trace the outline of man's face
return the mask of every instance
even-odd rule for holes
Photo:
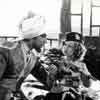
[[[37,37],[36,38],[33,44],[33,46],[36,50],[40,52],[42,47],[44,46],[47,41],[46,34],[43,34]]]

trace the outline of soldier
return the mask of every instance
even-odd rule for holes
[[[0,100],[9,100],[13,91],[15,91],[17,82],[18,80],[18,89],[19,87],[19,86],[22,82],[27,76],[31,71],[33,69],[36,62],[37,58],[36,52],[40,52],[42,47],[43,47],[46,42],[46,34],[42,33],[42,30],[45,24],[45,20],[44,17],[37,15],[35,15],[24,19],[21,23],[19,29],[21,33],[21,37],[12,42],[6,40],[1,43],[0,44]]]

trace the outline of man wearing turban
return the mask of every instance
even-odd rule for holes
[[[43,47],[46,42],[46,34],[43,33],[43,29],[45,24],[45,20],[44,17],[37,15],[35,15],[24,19],[20,24],[19,31],[20,29],[20,37],[16,39],[13,41],[8,41],[6,40],[1,43],[0,44],[0,100],[9,100],[13,91],[15,91],[17,83],[18,82],[23,78],[23,80],[24,80],[34,67],[38,57],[37,58],[36,52],[40,52],[42,47]]]

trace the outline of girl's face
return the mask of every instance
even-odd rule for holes
[[[73,55],[74,49],[74,42],[72,41],[68,41],[68,43],[67,41],[63,47],[63,51],[65,55],[65,56],[70,57],[74,56]]]

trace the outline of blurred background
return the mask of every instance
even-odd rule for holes
[[[67,8],[71,8],[70,11],[72,15],[71,17],[71,21],[72,31],[76,31],[81,32],[81,23],[82,25],[83,31],[85,36],[89,35],[90,31],[91,9],[92,8],[92,23],[99,26],[100,22],[99,20],[100,14],[98,13],[100,9],[99,4],[100,6],[100,0],[6,0],[0,0],[0,36],[5,35],[5,36],[9,35],[13,36],[18,35],[18,25],[22,18],[27,15],[28,12],[31,11],[41,15],[45,16],[46,20],[46,32],[49,33],[48,36],[50,38],[58,38],[58,35],[61,31],[60,24],[61,26],[60,18],[62,13],[60,12],[63,12],[61,8],[65,9]],[[99,35],[99,27],[95,27],[92,29],[94,37]],[[91,1],[92,1],[93,5],[99,6],[97,7],[92,7],[91,3]],[[64,15],[68,14],[66,9]],[[69,6],[67,5],[70,3],[71,3]],[[81,17],[80,15],[81,13],[82,15]],[[69,22],[68,24],[70,24]],[[82,20],[81,18],[82,17]]]

